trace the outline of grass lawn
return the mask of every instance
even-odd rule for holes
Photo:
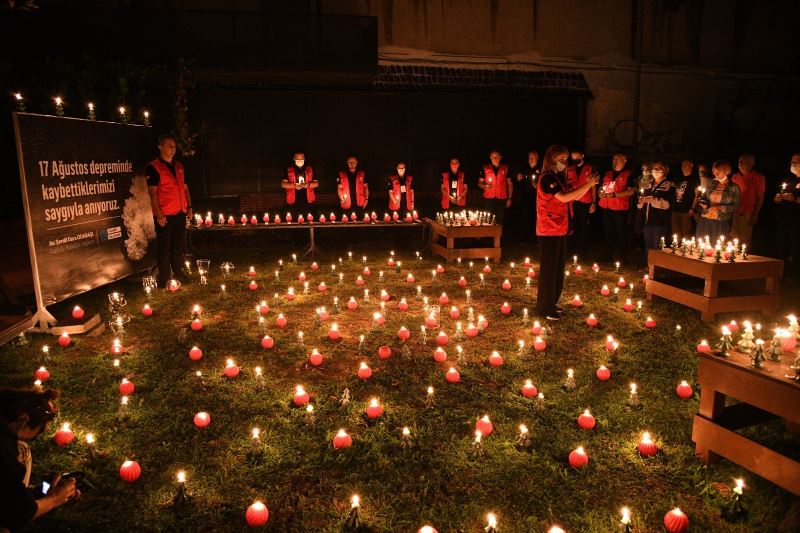
[[[567,278],[563,306],[578,292],[585,305],[557,323],[545,323],[547,350],[534,353],[531,331],[536,281],[526,290],[522,251],[513,251],[479,283],[480,261],[474,267],[450,265],[432,282],[436,259],[415,260],[413,249],[397,247],[402,270],[387,267],[388,246],[370,244],[353,248],[355,260],[347,261],[346,247],[317,259],[321,268],[313,273],[308,259],[292,264],[290,248],[275,254],[248,240],[233,240],[207,251],[212,263],[209,286],[194,283],[171,295],[162,289],[149,300],[155,315],[145,318],[140,312],[145,300],[138,278],[125,280],[55,306],[56,316],[65,316],[76,302],[107,320],[106,295],[113,290],[125,293],[132,319],[122,340],[121,373],[112,368],[111,331],[96,337],[74,337],[71,347],[61,349],[53,336],[27,335],[29,343],[2,346],[1,384],[27,387],[36,368],[45,363],[53,377],[46,384],[62,390],[61,411],[46,435],[33,443],[35,481],[50,472],[81,470],[87,474],[83,499],[58,509],[49,520],[74,531],[240,531],[246,528],[245,509],[258,498],[269,507],[268,531],[342,531],[354,493],[361,496],[361,517],[369,530],[411,532],[428,523],[443,531],[482,531],[489,511],[498,515],[498,531],[543,532],[556,523],[569,532],[617,530],[622,506],[630,507],[634,531],[661,531],[664,513],[677,506],[689,515],[692,531],[776,531],[797,498],[725,460],[708,467],[695,458],[690,430],[698,399],[680,400],[674,390],[683,378],[694,384],[696,373],[695,346],[701,337],[716,342],[719,324],[730,319],[761,321],[768,331],[781,316],[724,316],[714,325],[700,324],[698,313],[662,300],[646,301],[640,271],[604,265],[598,276],[584,263],[584,274]],[[452,302],[442,308],[440,328],[451,336],[444,364],[433,361],[436,329],[422,343],[423,303],[414,297],[418,283],[434,305],[444,290]],[[489,326],[480,336],[463,340],[463,362],[458,363],[450,305],[458,306],[466,330],[468,307],[457,280],[466,277],[475,313],[485,315]],[[636,284],[632,296],[659,325],[646,330],[643,317],[622,311],[628,288],[616,303],[598,294],[602,283],[612,285],[620,275]],[[719,518],[730,485],[743,476],[749,518],[733,525]],[[798,439],[777,422],[760,427],[755,437],[797,458]],[[266,330],[276,340],[273,350],[262,349],[255,304],[267,300]],[[135,383],[126,419],[119,420],[119,380],[124,375]],[[313,426],[306,422],[305,409],[292,406],[297,383],[309,392],[315,411]],[[476,419],[488,413],[495,430],[482,440],[483,455],[473,445]],[[658,456],[644,459],[635,448],[643,430],[651,432],[659,447]],[[173,507],[177,470],[186,470],[190,504]],[[126,458],[141,464],[142,477],[132,484],[121,481],[118,472]],[[372,327],[381,287],[390,293],[385,327]],[[70,446],[56,447],[52,433],[67,420],[77,434]],[[579,445],[589,454],[589,465],[579,470],[568,466],[568,454]],[[544,410],[519,392],[527,378],[544,394]],[[191,306],[198,302],[206,313],[200,333],[189,330]],[[350,449],[333,450],[332,438],[343,427],[354,439]],[[314,309],[324,305],[330,313],[335,295],[341,309],[318,327]],[[227,259],[237,264],[222,295],[219,264]],[[385,413],[374,421],[366,418],[365,408],[372,397],[379,398]],[[579,429],[576,418],[588,407],[597,419],[592,431]],[[91,457],[84,440],[86,432],[94,433],[102,456]],[[222,374],[227,358],[233,358],[242,372],[231,380]],[[530,447],[515,446],[521,423],[529,427]],[[203,410],[213,419],[207,428],[196,429],[192,417]],[[251,428],[261,429],[262,451],[251,454]],[[629,383],[637,383],[641,407],[628,407]],[[362,252],[373,274],[358,288]],[[402,325],[411,331],[405,356],[396,332]],[[374,374],[364,381],[356,376],[360,361],[366,361]],[[323,364],[314,368],[307,357],[315,346],[324,356]],[[258,291],[248,290],[248,266],[256,266]],[[611,369],[611,379],[601,383],[594,374],[601,363]],[[344,337],[334,344],[325,335],[334,321]],[[448,383],[444,376],[450,365],[460,370],[460,383]],[[619,341],[619,350],[610,356],[604,345],[609,333]],[[297,276],[302,269],[309,276],[310,294],[304,294]],[[575,390],[564,389],[567,368],[574,368]],[[376,351],[383,344],[393,347],[392,357],[381,361]],[[201,361],[191,361],[187,351],[196,344],[204,352]],[[601,324],[592,330],[583,323],[588,313],[595,313]],[[487,364],[493,349],[505,359],[501,367]],[[412,447],[402,448],[402,427],[409,427]],[[435,388],[435,405],[426,409],[427,386]],[[276,284],[274,273],[279,256],[286,264]],[[352,400],[343,408],[338,400],[346,387]],[[291,303],[283,296],[291,285],[299,295]],[[289,323],[282,331],[274,323],[279,312]],[[341,254],[345,258],[332,277],[330,266]],[[361,334],[365,335],[366,355],[357,354]],[[351,295],[359,301],[357,311],[346,309]],[[408,312],[396,309],[401,296],[408,300]],[[254,374],[255,366],[263,368],[263,388]],[[504,317],[499,308],[507,300],[512,312]],[[529,324],[522,324],[525,307],[532,310]],[[51,345],[48,362],[41,351],[43,344]],[[371,290],[371,302],[363,302],[363,288]],[[322,280],[328,285],[325,294],[315,290]],[[516,272],[508,273],[511,259],[518,261]],[[526,341],[524,354],[518,354],[519,339]],[[500,289],[507,277],[513,288]]]

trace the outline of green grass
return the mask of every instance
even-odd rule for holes
[[[500,531],[545,531],[554,523],[570,531],[615,531],[623,505],[631,508],[635,531],[660,531],[663,514],[676,505],[689,514],[693,531],[775,531],[796,497],[726,461],[708,467],[695,459],[690,429],[698,400],[680,401],[673,390],[681,378],[694,382],[696,371],[695,343],[701,338],[715,338],[712,326],[699,323],[699,314],[663,300],[645,301],[640,273],[627,269],[621,274],[637,283],[633,299],[643,299],[646,314],[657,318],[658,328],[648,332],[639,319],[599,295],[599,287],[619,276],[609,271],[568,277],[564,298],[581,293],[585,307],[549,327],[546,352],[531,352],[533,337],[521,321],[523,307],[534,308],[535,288],[525,290],[524,269],[518,266],[509,292],[499,289],[509,265],[494,266],[484,288],[478,285],[478,271],[452,266],[432,285],[430,273],[437,260],[415,264],[413,250],[401,250],[402,273],[386,266],[386,248],[353,249],[355,257],[367,252],[373,274],[366,282],[374,300],[365,305],[354,282],[362,267],[360,261],[344,262],[345,283],[341,287],[330,275],[330,262],[347,250],[319,259],[320,271],[311,274],[308,261],[287,265],[277,286],[274,281],[277,256],[243,245],[234,253],[211,252],[212,274],[208,287],[192,285],[176,294],[160,293],[150,300],[156,315],[144,319],[138,312],[145,300],[137,279],[126,280],[77,298],[89,313],[100,311],[110,290],[125,292],[132,315],[122,367],[136,385],[126,422],[117,421],[119,377],[112,369],[111,333],[96,338],[76,337],[69,349],[59,349],[53,337],[29,335],[29,345],[3,346],[0,367],[3,385],[29,386],[34,369],[43,363],[41,345],[51,344],[50,385],[62,389],[61,412],[46,437],[33,443],[35,479],[50,471],[85,470],[88,485],[80,502],[61,507],[50,519],[77,531],[241,531],[247,506],[257,497],[269,505],[269,531],[341,531],[354,492],[362,496],[362,519],[373,531],[414,531],[427,522],[442,531],[480,531],[490,510],[498,514]],[[434,334],[421,344],[422,302],[413,299],[417,283],[432,300],[445,290],[467,319],[463,291],[455,284],[461,274],[468,278],[476,313],[488,318],[490,328],[478,338],[461,341],[466,353],[459,384],[446,384],[443,374],[457,356],[453,339],[447,347],[448,363],[433,362]],[[736,526],[720,520],[719,510],[725,499],[712,484],[727,483],[745,477],[749,520]],[[326,340],[327,325],[314,327],[314,308],[324,304],[330,309],[336,294],[342,310],[327,321],[338,323],[345,339],[336,344]],[[373,330],[371,315],[378,307],[378,271],[383,268],[391,297],[386,327]],[[753,435],[797,457],[797,440],[773,423]],[[471,445],[476,417],[489,413],[496,430],[484,440],[485,457],[474,456]],[[269,302],[268,331],[276,340],[275,350],[262,350],[254,305],[263,298]],[[310,392],[317,417],[313,427],[304,423],[304,411],[290,405],[295,385],[300,383]],[[177,469],[187,470],[191,505],[176,509],[171,504]],[[643,460],[634,449],[642,429],[651,431],[662,449],[656,457]],[[189,325],[189,308],[199,302],[208,313],[201,333],[189,331],[184,342],[178,332]],[[518,391],[527,377],[545,394],[546,408],[540,413]],[[130,485],[119,480],[117,470],[126,458],[135,458],[143,468],[142,478]],[[69,447],[58,448],[50,438],[62,421],[72,422],[78,437]],[[581,444],[591,456],[588,467],[578,472],[567,465],[567,454]],[[225,297],[220,294],[219,263],[227,259],[237,263]],[[363,411],[372,396],[380,397],[386,413],[377,422],[367,422]],[[330,442],[339,427],[346,427],[355,442],[350,449],[334,451]],[[91,459],[81,438],[91,430],[108,457]],[[402,324],[411,329],[411,359],[402,358],[396,332]],[[530,427],[532,447],[524,452],[513,446],[520,422]],[[575,419],[587,406],[599,420],[592,432],[580,430]],[[248,455],[250,429],[257,425],[262,430],[263,454]],[[290,284],[300,293],[295,302],[273,305],[272,293],[283,293]],[[632,411],[626,404],[630,381],[638,384],[642,407]],[[191,418],[200,409],[212,414],[211,426],[196,430]],[[259,291],[249,292],[245,272],[251,263],[258,269]],[[243,369],[232,381],[220,374],[229,356]],[[311,368],[305,361],[313,346],[326,356],[321,368]],[[367,360],[375,374],[364,382],[355,376],[360,360]],[[605,335],[613,334],[622,345],[613,358],[604,349]],[[600,363],[612,368],[612,380],[600,383],[593,374]],[[574,368],[577,388],[569,393],[562,388],[567,368]],[[400,428],[410,426],[414,447],[401,450]],[[296,276],[301,268],[308,274],[312,293],[304,296]],[[493,349],[502,353],[506,364],[496,369],[485,362]],[[425,410],[425,390],[429,384],[436,388],[436,407]],[[376,348],[385,342],[395,349],[392,358],[379,361]],[[191,362],[186,352],[195,343],[205,351],[201,362]],[[278,312],[285,313],[290,323],[283,332],[273,325]],[[367,358],[357,355],[358,335],[367,335]],[[252,370],[263,367],[266,386],[259,390]],[[353,401],[343,409],[336,399],[349,387]],[[582,323],[592,311],[602,323],[594,330]],[[453,337],[454,321],[443,311],[442,327]],[[359,310],[350,313],[345,305],[351,294],[359,299]],[[529,344],[523,357],[516,356],[518,338]],[[411,306],[407,313],[395,310],[404,295]],[[512,304],[511,317],[500,315],[502,301]],[[314,289],[323,278],[330,288],[323,296]],[[75,301],[55,306],[62,317]],[[418,280],[410,286],[404,279],[410,269]],[[305,349],[297,342],[297,331],[305,331]],[[194,373],[199,369],[204,373],[205,390]]]

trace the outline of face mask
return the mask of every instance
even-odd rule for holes
[[[566,167],[566,165],[565,164],[561,162],[557,162],[555,166],[555,167],[558,172],[562,172]]]

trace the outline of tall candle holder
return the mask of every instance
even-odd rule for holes
[[[150,298],[157,288],[157,278],[154,276],[142,276],[142,283],[143,289],[147,298]]]
[[[210,266],[210,259],[198,259],[196,262],[200,279],[200,285],[208,285],[208,274]]]

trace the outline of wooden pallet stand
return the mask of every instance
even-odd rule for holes
[[[497,224],[469,226],[450,226],[441,224],[435,220],[427,218],[425,220],[431,227],[431,241],[430,245],[432,253],[442,256],[448,263],[453,262],[460,257],[464,259],[484,258],[488,257],[495,263],[499,263],[501,256],[501,246],[502,226]],[[474,239],[477,238],[493,238],[493,247],[457,247],[457,239]],[[438,243],[439,237],[444,239],[445,245]]]

